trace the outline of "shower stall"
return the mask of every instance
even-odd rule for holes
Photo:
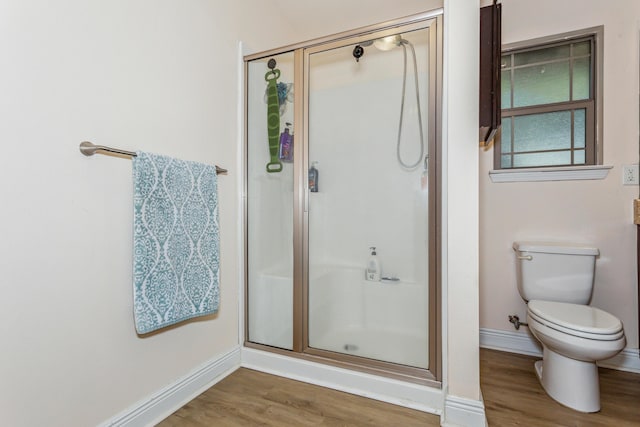
[[[427,13],[245,57],[246,92],[245,209],[246,303],[245,346],[424,384],[440,383],[439,225],[439,129],[441,74],[441,14]]]

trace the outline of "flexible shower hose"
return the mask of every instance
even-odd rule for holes
[[[408,40],[402,40],[400,43],[403,49],[404,63],[403,73],[402,96],[400,111],[400,115],[398,128],[397,143],[396,152],[397,150],[397,158],[402,167],[410,170],[415,168],[420,164],[425,153],[423,127],[419,93],[417,63],[416,55],[414,46]],[[405,163],[402,159],[400,151],[401,151],[401,144],[402,128],[404,112],[407,74],[407,55],[406,44],[411,48],[413,58],[416,99],[418,115],[418,121],[420,136],[420,153],[415,163]]]

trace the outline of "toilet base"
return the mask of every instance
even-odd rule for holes
[[[569,358],[550,350],[544,345],[543,360],[535,362],[535,371],[540,382],[547,394],[558,402],[574,410],[588,413],[600,411],[600,399],[598,369],[595,362],[586,362]]]

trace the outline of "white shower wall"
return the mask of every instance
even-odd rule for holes
[[[396,276],[407,282],[421,281],[426,284],[428,239],[427,190],[422,187],[423,164],[413,171],[403,170],[396,158],[396,145],[401,102],[403,63],[402,49],[398,47],[390,51],[380,51],[373,46],[365,47],[365,54],[357,63],[351,54],[352,46],[311,55],[309,110],[309,164],[317,160],[319,173],[319,192],[309,194],[310,269],[326,265],[362,268],[363,274],[370,253],[368,248],[375,245],[384,276]],[[411,52],[407,47],[407,81],[401,151],[405,163],[414,163],[419,155],[419,139],[418,117]],[[421,107],[425,141],[427,133],[428,60],[425,33],[404,34],[416,46]]]

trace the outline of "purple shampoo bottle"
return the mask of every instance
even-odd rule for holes
[[[285,162],[293,162],[293,134],[290,133],[290,129],[291,123],[286,122],[286,127],[280,136],[279,159]]]

